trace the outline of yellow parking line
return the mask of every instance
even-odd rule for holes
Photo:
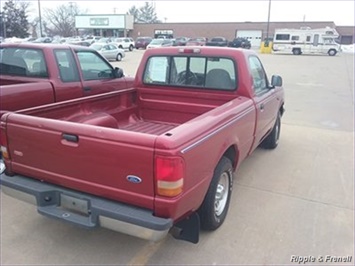
[[[166,241],[166,239],[169,237],[165,237],[164,239],[158,242],[150,242],[144,246],[143,247],[143,248],[136,253],[136,254],[130,261],[127,265],[131,266],[134,265],[146,265],[149,260],[159,249]]]

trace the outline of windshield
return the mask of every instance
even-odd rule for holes
[[[152,40],[153,41],[149,44],[162,44],[164,41],[164,39],[156,39]]]
[[[336,43],[334,39],[332,38],[326,38],[325,37],[324,42],[330,44],[335,44]]]
[[[90,47],[98,51],[102,49],[102,45],[98,44],[92,44]]]

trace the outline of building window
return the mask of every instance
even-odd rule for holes
[[[289,40],[290,38],[290,34],[277,34],[276,36],[276,40]]]

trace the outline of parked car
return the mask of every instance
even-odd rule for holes
[[[238,38],[233,39],[233,41],[229,42],[228,46],[231,47],[237,48],[241,48],[250,49],[251,47],[251,45],[250,41],[245,38],[238,37]]]
[[[52,42],[52,38],[48,37],[41,37],[39,38],[35,39],[37,40],[31,41],[34,43],[50,43]]]
[[[186,42],[186,46],[204,46],[206,44],[207,40],[207,38],[203,37],[199,37],[197,38],[193,38],[189,39],[187,43]]]
[[[184,37],[177,37],[176,39],[175,37],[174,46],[185,46],[189,39],[190,38]]]
[[[120,49],[128,49],[129,51],[133,51],[134,47],[135,47],[135,43],[133,39],[131,38],[125,37],[121,37],[123,38],[114,38],[112,39],[112,43],[116,44]]]
[[[112,42],[112,39],[107,37],[102,37],[104,38],[100,38],[97,42],[102,43],[108,43]]]
[[[171,39],[153,39],[147,47],[147,49],[161,47],[173,46],[174,45],[174,41]]]
[[[68,44],[83,46],[88,47],[92,44],[91,43],[90,41],[78,41],[74,42],[69,42]]]
[[[99,36],[87,36],[85,39],[85,40],[90,42],[90,44],[95,43],[93,42],[97,42],[103,37]]]
[[[149,37],[138,37],[136,40],[135,44],[135,48],[138,49],[142,48],[145,49],[146,49],[148,45],[149,45],[153,38]]]
[[[49,45],[42,43],[33,43],[26,42],[22,43],[1,43],[0,48],[0,116],[9,111],[15,111],[72,99],[82,97],[124,89],[133,85],[133,78],[125,77],[118,77],[116,69],[108,62],[96,50],[85,47],[63,44],[53,44]],[[98,72],[105,72],[112,74],[107,77],[98,77]]]
[[[206,46],[220,46],[225,47],[223,46],[228,46],[228,40],[226,38],[222,37],[215,37],[210,40],[211,41],[206,42]]]
[[[125,57],[125,53],[123,49],[118,48],[118,46],[112,43],[93,43],[90,47],[96,50],[103,56],[108,60],[113,60],[120,61]]]

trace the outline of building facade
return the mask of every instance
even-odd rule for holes
[[[97,36],[110,37],[125,37],[130,35],[134,28],[134,22],[133,24],[134,19],[132,15],[118,14],[110,14],[108,15],[81,15],[75,16],[75,26],[78,32],[84,31],[88,34]]]
[[[269,22],[269,26],[267,22],[245,22],[223,23],[169,23],[147,24],[134,24],[134,28],[131,37],[136,38],[142,36],[147,36],[154,37],[158,34],[167,32],[169,36],[177,37],[181,36],[192,37],[203,37],[210,38],[218,36],[224,37],[230,40],[236,37],[243,37],[249,39],[249,40],[253,46],[260,46],[261,42],[267,38],[267,37],[272,38],[276,29],[281,29],[285,28],[292,29],[298,29],[302,27],[309,27],[315,29],[328,27],[335,28],[340,35],[339,40],[344,44],[349,44],[354,42],[354,26],[336,26],[333,21],[321,21],[317,22]]]
[[[354,26],[336,26],[333,21],[302,22],[239,22],[217,23],[165,23],[147,24],[133,23],[134,19],[132,15],[120,14],[111,14],[109,15],[80,15],[75,17],[76,30],[84,30],[90,34],[105,37],[131,37],[135,39],[138,37],[148,36],[154,38],[160,35],[164,35],[170,38],[174,38],[182,36],[187,37],[202,37],[211,38],[219,36],[224,37],[230,40],[236,37],[242,37],[246,38],[251,42],[252,46],[260,46],[262,41],[268,37],[272,38],[276,29],[298,29],[302,27],[309,27],[313,29],[329,27],[338,30],[340,43],[345,44],[350,44],[354,43]]]

